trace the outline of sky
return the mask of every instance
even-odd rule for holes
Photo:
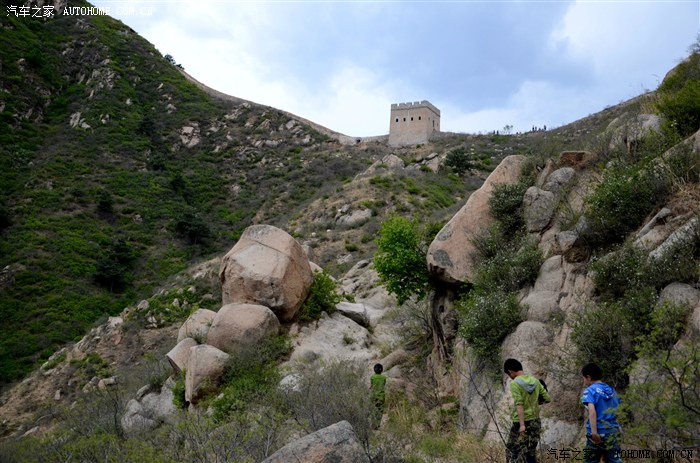
[[[471,1],[467,0],[423,1],[300,1],[170,0],[128,1],[92,1],[95,6],[109,8],[110,15],[122,21],[152,43],[163,55],[170,54],[197,80],[221,92],[287,111],[352,137],[388,134],[391,103],[428,100],[441,110],[441,130],[466,133],[484,133],[510,126],[514,132],[531,130],[532,126],[554,128],[571,122],[656,88],[668,71],[686,57],[700,30],[700,0],[650,1]]]

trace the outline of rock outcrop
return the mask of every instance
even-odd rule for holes
[[[519,179],[522,167],[526,160],[526,156],[514,155],[506,157],[488,177],[482,186],[470,196],[466,203],[460,210],[441,230],[431,244],[428,250],[427,260],[430,271],[435,276],[448,283],[469,282],[473,276],[475,263],[474,259],[475,247],[472,240],[487,231],[494,221],[489,208],[489,200],[496,184],[515,184]]]
[[[199,309],[191,314],[183,324],[178,333],[178,342],[179,342],[188,337],[201,340],[202,341],[206,339],[209,328],[211,325],[216,314],[214,311],[206,309]]]
[[[185,382],[185,400],[194,404],[213,387],[217,385],[229,360],[230,356],[224,352],[210,345],[199,345],[190,348],[190,355],[188,361]]]
[[[190,349],[199,344],[192,338],[184,338],[165,355],[174,371],[178,373],[187,368],[188,361],[191,353]]]
[[[310,434],[288,444],[263,461],[263,463],[286,463],[293,462],[316,463],[369,463],[370,461],[352,427],[347,421],[342,421]]]
[[[278,319],[270,309],[261,305],[249,304],[227,304],[218,311],[209,330],[207,343],[223,351],[232,352],[248,346],[254,345],[273,335],[278,333],[280,326]]]
[[[281,321],[290,321],[295,315],[305,299],[313,280],[313,276],[307,257],[300,244],[284,231],[270,225],[255,225],[246,229],[237,243],[223,258],[220,271],[223,303],[247,303],[264,305],[272,310]]]

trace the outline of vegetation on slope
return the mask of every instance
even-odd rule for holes
[[[114,314],[196,260],[229,247],[253,221],[281,224],[299,206],[310,200],[322,186],[331,187],[366,167],[363,154],[344,152],[307,127],[296,124],[295,132],[280,129],[290,117],[269,108],[213,101],[188,81],[154,48],[122,24],[106,16],[58,17],[46,20],[2,16],[3,38],[0,74],[0,268],[4,268],[0,284],[0,313],[4,314],[0,350],[0,384],[17,379],[63,343],[81,337],[91,323],[104,314]],[[194,145],[183,127],[193,128],[200,141]]]

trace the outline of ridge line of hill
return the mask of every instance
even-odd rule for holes
[[[178,68],[182,75],[189,81],[194,84],[209,96],[220,100],[233,102],[239,104],[246,103],[273,109],[282,113],[312,127],[316,131],[333,139],[344,145],[355,145],[361,141],[365,142],[370,141],[384,141],[388,140],[388,135],[384,135],[365,137],[353,137],[330,129],[326,127],[302,117],[281,109],[275,108],[221,92],[206,85],[199,81],[181,68]]]

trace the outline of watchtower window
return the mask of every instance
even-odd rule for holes
[[[405,116],[403,119],[404,123],[406,120]]]
[[[421,120],[421,116],[419,116],[418,118],[419,122]]]
[[[414,119],[413,117],[410,118],[412,122]]]
[[[395,122],[398,123],[399,122],[399,118],[396,118]]]

